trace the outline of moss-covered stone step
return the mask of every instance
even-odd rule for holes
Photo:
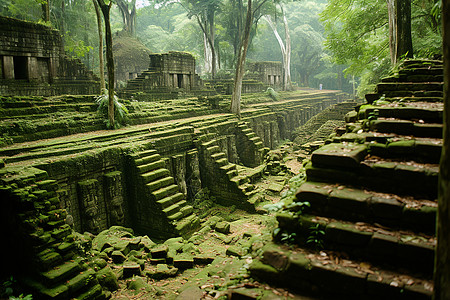
[[[428,98],[438,98],[442,99],[443,95],[444,95],[442,91],[425,91],[417,90],[419,91],[403,90],[398,90],[388,91],[388,90],[383,92],[383,95],[387,98],[394,98],[398,97],[405,98],[409,97]]]
[[[173,194],[177,193],[179,189],[177,185],[171,184],[171,185],[160,188],[152,193],[152,194],[155,198],[157,201],[162,199],[172,194]]]
[[[368,152],[372,155],[384,158],[402,158],[408,160],[424,163],[438,164],[440,160],[442,148],[442,139],[422,138],[415,138],[394,136],[392,139],[388,138],[384,141],[380,140],[380,142],[374,141],[370,142]],[[367,139],[371,141],[371,138]]]
[[[320,230],[325,233],[319,237],[325,249],[345,252],[353,257],[374,263],[383,265],[387,268],[401,268],[420,273],[428,278],[432,278],[434,262],[434,251],[437,239],[433,236],[424,234],[419,234],[409,231],[397,231],[388,228],[361,222],[354,223],[334,219],[308,215],[301,215],[295,218],[292,214],[286,213],[278,213],[277,218],[281,232],[296,233],[296,242],[307,247],[315,247],[315,244],[308,242],[315,230]]]
[[[317,150],[313,152],[311,159],[314,166],[325,166],[336,168],[357,168],[360,166],[360,162],[363,160],[367,153],[367,146],[363,144],[347,143],[330,143],[332,144],[325,145]]]
[[[182,235],[181,236],[185,237],[189,236],[200,227],[200,219],[194,214],[190,214],[190,215],[175,222],[176,230],[178,232]]]
[[[151,192],[155,191],[157,190],[168,186],[174,184],[174,178],[170,176],[166,176],[166,177],[156,180],[146,184],[147,190]]]
[[[178,202],[183,199],[184,199],[184,195],[183,194],[178,192],[172,195],[167,196],[159,200],[157,200],[157,203],[161,205],[162,209],[165,209],[174,204]]]
[[[317,166],[311,163],[307,164],[306,173],[309,181],[330,182],[336,183],[351,184],[379,190],[383,192],[390,192],[399,193],[405,195],[419,195],[426,198],[434,200],[437,196],[437,187],[439,167],[437,164],[426,164],[413,161],[403,161],[399,159],[385,159],[373,156],[369,156],[359,164],[361,166],[355,169],[333,168],[329,166],[325,167]],[[391,183],[395,179],[395,185]]]
[[[429,108],[407,107],[387,107],[371,106],[359,111],[359,119],[367,119],[372,114],[376,112],[379,118],[393,118],[405,120],[422,120],[422,122],[431,123],[443,123],[443,111],[441,107],[437,108]]]
[[[316,182],[307,182],[301,185],[296,195],[297,202],[310,202],[310,212],[326,217],[357,222],[361,221],[373,224],[377,223],[396,228],[410,229],[419,232],[433,233],[435,228],[437,205],[434,201],[423,199],[415,199],[411,197],[402,197],[397,195],[380,193],[344,185]]]
[[[379,119],[370,121],[370,130],[372,131],[384,133],[393,133],[401,135],[408,135],[418,137],[443,138],[442,137],[443,124],[435,123],[424,124],[417,122],[406,120],[394,120],[386,118],[379,118]]]
[[[261,258],[253,260],[249,269],[251,276],[267,282],[287,287],[303,292],[308,291],[317,296],[335,299],[431,299],[433,292],[433,283],[431,279],[403,273],[398,271],[390,271],[375,267],[368,263],[350,259],[338,253],[329,251],[322,251],[318,252],[305,250],[298,248],[290,249],[268,244],[263,250],[263,254]]]
[[[138,165],[137,167],[139,171],[142,175],[143,176],[147,173],[148,173],[152,171],[157,171],[165,167],[165,165],[164,161],[159,158],[161,158],[159,154],[156,154],[148,157],[152,157],[151,160],[156,160],[143,165]]]
[[[381,94],[385,93],[389,91],[443,91],[443,82],[436,82],[428,83],[430,82],[414,83],[410,83],[397,82],[393,83],[381,83],[377,84],[377,93]]]
[[[56,266],[48,271],[44,272],[41,273],[41,275],[45,280],[45,284],[50,287],[51,286],[65,279],[69,278],[76,273],[82,271],[82,269],[79,264],[78,261],[69,261],[57,266]]]

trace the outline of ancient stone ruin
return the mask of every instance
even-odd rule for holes
[[[247,83],[259,92],[243,94],[241,118],[229,113],[230,96],[203,97],[202,92],[213,93],[221,87],[218,81],[203,90],[195,72],[195,60],[187,53],[150,54],[150,68],[131,81],[123,92],[121,101],[128,111],[125,127],[106,132],[93,95],[97,80],[81,66],[77,69],[67,67],[57,33],[44,27],[2,18],[1,27],[27,26],[46,37],[42,52],[25,51],[17,55],[1,49],[3,75],[0,102],[0,163],[1,235],[6,246],[0,278],[7,278],[14,288],[37,299],[225,299],[294,298],[298,295],[312,297],[375,299],[430,299],[432,294],[432,275],[435,241],[436,190],[439,158],[442,145],[442,61],[406,60],[398,72],[378,83],[377,94],[366,95],[367,103],[357,103],[340,91],[301,89],[280,93],[280,99],[273,99],[259,88],[281,84],[281,65],[277,63],[254,63]],[[77,95],[58,95],[67,88]],[[45,74],[49,73],[38,80],[32,74]],[[17,83],[21,85],[23,94],[17,92]]]
[[[99,94],[98,78],[76,59],[65,56],[59,32],[51,29],[46,26],[0,16],[0,95],[20,95],[27,96],[38,95],[45,96],[65,94]]]

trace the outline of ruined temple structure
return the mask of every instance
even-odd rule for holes
[[[281,62],[270,61],[268,62],[246,62],[246,72],[243,79],[242,86],[242,93],[254,93],[266,91],[268,87],[279,89],[282,85],[282,67]],[[233,76],[235,72],[230,71],[228,76],[222,77],[218,77],[204,81],[204,86],[215,90],[218,94],[227,95],[231,95],[233,90],[234,82]]]
[[[197,90],[201,84],[199,77],[195,72],[195,59],[191,54],[183,52],[173,52],[149,55],[149,68],[134,79],[128,81],[126,87],[122,93],[123,96],[132,96],[138,99],[172,99],[182,95],[188,94],[194,90]]]
[[[37,24],[0,16],[0,95],[21,95],[25,96],[36,95],[87,94],[94,94],[99,93],[99,85],[98,78],[83,65],[79,60],[70,58],[64,54],[64,50],[59,32],[43,25]]]
[[[281,62],[268,61],[266,62],[252,62],[246,63],[246,69],[252,74],[246,76],[248,80],[250,78],[260,81],[269,86],[275,87],[279,87],[282,85],[283,75],[282,66]]]
[[[2,97],[1,134],[11,145],[0,148],[0,198],[7,203],[0,212],[2,236],[11,244],[16,245],[19,238],[24,248],[11,247],[8,251],[9,262],[1,272],[14,274],[32,294],[45,299],[103,299],[105,295],[103,279],[109,268],[79,256],[79,244],[75,243],[76,232],[90,232],[96,235],[111,226],[120,225],[133,228],[136,234],[146,235],[155,240],[190,236],[200,228],[201,219],[194,209],[195,195],[206,188],[217,203],[253,212],[258,211],[261,202],[260,189],[255,184],[264,174],[265,167],[263,163],[265,154],[290,137],[296,128],[327,107],[344,101],[348,96],[338,91],[301,91],[286,94],[286,99],[276,102],[269,98],[261,102],[260,96],[247,100],[247,105],[252,105],[251,109],[244,109],[240,120],[220,108],[229,105],[227,98],[212,108],[210,103],[196,99],[178,99],[148,102],[126,101],[131,124],[142,124],[114,131],[89,133],[93,120],[99,121],[92,107],[92,97],[55,97],[46,99]],[[158,78],[172,84],[189,86],[195,78],[182,70],[181,66],[193,66],[193,61],[181,54],[181,60],[188,59],[176,69],[165,68]],[[126,238],[116,249],[106,244],[97,251],[108,249],[110,255],[146,246],[145,239]],[[59,113],[62,109],[71,121],[67,124],[69,131],[60,130],[64,125],[51,120],[61,119]],[[165,65],[164,54],[154,57],[161,69]],[[26,266],[18,268],[12,263],[19,260]],[[84,134],[67,135],[73,132]],[[35,109],[37,103],[41,109]]]
[[[195,60],[193,56],[188,53],[178,52],[171,52],[160,54],[150,54],[150,68],[136,77],[128,81],[126,87],[122,90],[121,95],[125,97],[132,97],[139,100],[158,99],[173,99],[181,96],[194,95],[211,95],[216,94],[231,95],[234,82],[232,78],[219,78],[202,81],[195,72]],[[282,84],[282,66],[280,62],[255,62],[246,64],[249,72],[244,77],[242,88],[242,93],[252,93],[265,91],[269,87],[279,88]],[[133,77],[134,73],[129,76]]]
[[[151,53],[151,51],[146,47],[137,38],[132,36],[127,31],[121,31],[116,33],[113,39],[113,48],[115,71],[115,86],[120,89],[125,86],[128,80],[134,79],[148,68],[149,64],[149,60],[148,58]]]

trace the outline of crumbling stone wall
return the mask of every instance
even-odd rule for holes
[[[273,61],[268,61],[266,62],[250,62],[246,64],[248,70],[251,74],[246,77],[248,78],[250,77],[256,80],[260,81],[267,85],[278,87],[282,85],[283,78],[282,67],[281,62]]]
[[[79,60],[69,58],[65,56],[60,35],[58,31],[42,25],[0,16],[0,95],[43,95],[43,96],[64,94],[91,94],[100,92],[98,80]]]

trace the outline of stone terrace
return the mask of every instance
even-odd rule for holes
[[[262,172],[256,166],[268,148],[276,147],[283,139],[290,137],[294,129],[328,106],[344,100],[344,94],[333,91],[299,91],[286,94],[284,100],[272,102],[263,95],[247,95],[243,100],[244,108],[241,121],[225,111],[229,104],[229,99],[185,99],[150,102],[127,102],[130,126],[114,131],[96,131],[104,126],[103,122],[96,114],[92,96],[42,97],[2,97],[1,131],[4,144],[11,144],[0,149],[2,164],[0,181],[2,195],[11,201],[12,209],[9,214],[20,216],[16,228],[1,227],[7,231],[23,230],[22,237],[29,245],[23,254],[14,253],[10,255],[24,255],[34,262],[46,262],[42,267],[32,267],[24,283],[39,295],[48,298],[77,298],[88,299],[104,297],[98,276],[81,260],[77,258],[72,232],[64,221],[69,222],[76,231],[97,233],[113,225],[133,226],[139,234],[148,234],[161,239],[180,235],[187,236],[199,227],[199,219],[192,210],[192,197],[205,185],[226,205],[233,205],[254,211],[259,200],[253,197],[255,188],[251,182]],[[222,171],[211,172],[215,167]],[[145,215],[151,211],[151,218]],[[244,166],[236,167],[241,162]],[[244,169],[245,175],[239,172]]]

